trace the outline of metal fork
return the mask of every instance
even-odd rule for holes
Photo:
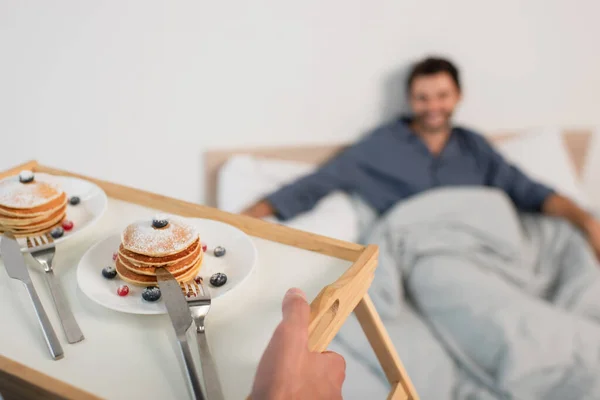
[[[35,237],[27,237],[26,241],[29,251],[32,256],[44,269],[44,273],[45,279],[48,285],[56,308],[64,331],[67,338],[68,343],[76,343],[84,340],[84,336],[78,324],[77,323],[65,296],[53,271],[52,262],[55,255],[55,247],[52,236],[48,233]]]
[[[224,399],[220,382],[215,364],[208,345],[205,329],[205,319],[211,307],[211,298],[210,293],[206,289],[201,278],[197,282],[195,281],[180,284],[196,326],[196,337],[199,350],[203,376],[208,400],[222,400]]]

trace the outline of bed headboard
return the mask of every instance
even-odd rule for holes
[[[231,156],[243,154],[266,158],[295,161],[318,164],[322,163],[346,147],[348,143],[342,144],[310,145],[277,147],[245,148],[210,151],[204,155],[206,205],[216,206],[216,188],[219,169]],[[578,174],[580,174],[584,166],[588,148],[592,135],[591,130],[564,130],[563,135],[564,141]],[[490,140],[495,143],[511,139],[518,135],[517,133],[497,133],[489,136]]]

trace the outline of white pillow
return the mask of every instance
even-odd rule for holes
[[[590,202],[586,195],[582,185],[576,174],[574,165],[565,147],[561,132],[556,129],[543,129],[530,132],[496,144],[498,151],[510,162],[519,168],[527,175],[533,179],[550,187],[573,200],[583,207],[588,207]]]
[[[238,213],[262,198],[288,183],[315,171],[316,166],[304,163],[289,161],[266,159],[245,155],[231,157],[219,171],[217,186],[217,206],[221,209],[229,212]],[[359,230],[359,221],[353,205],[351,196],[343,192],[334,192],[325,197],[311,210],[283,223],[285,225],[299,229],[343,240],[354,242],[358,240]],[[274,223],[278,221],[274,218],[267,218]]]

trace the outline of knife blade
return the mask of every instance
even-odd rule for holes
[[[162,267],[156,269],[156,274],[160,291],[175,331],[177,336],[184,335],[187,331],[193,322],[191,314],[186,301],[182,294],[182,290],[178,283],[170,272]]]
[[[2,240],[0,244],[0,249],[7,273],[10,278],[18,280],[26,284],[32,281],[22,255],[20,246],[13,235],[7,232],[3,234]]]
[[[156,270],[157,281],[169,316],[176,334],[177,339],[186,369],[189,387],[192,396],[196,399],[205,400],[200,382],[186,334],[193,321],[190,311],[179,284],[170,272],[163,267],[158,267]]]
[[[64,354],[62,347],[50,322],[36,291],[30,276],[21,251],[21,248],[16,239],[11,233],[4,233],[0,241],[0,251],[7,273],[10,278],[23,282],[32,301],[48,347],[53,359],[57,360],[62,358]]]

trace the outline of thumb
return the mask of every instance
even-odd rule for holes
[[[299,288],[292,288],[287,291],[284,297],[282,305],[283,322],[296,328],[301,329],[307,329],[309,324],[310,310],[305,294]]]

